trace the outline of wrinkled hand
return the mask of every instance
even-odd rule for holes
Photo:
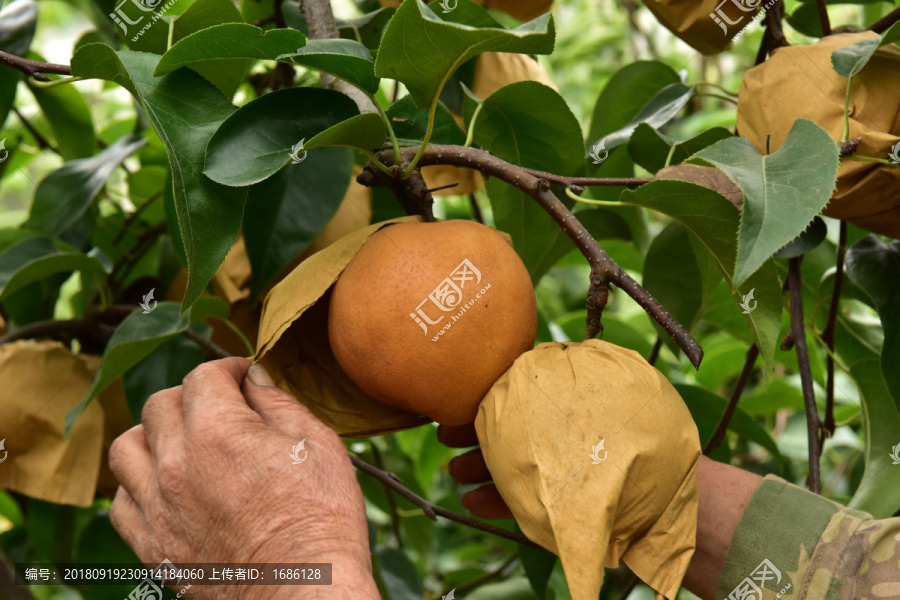
[[[155,565],[167,558],[174,563],[333,563],[332,587],[304,586],[193,587],[188,593],[191,598],[379,598],[372,577],[364,501],[348,456],[340,438],[291,395],[274,386],[264,369],[242,358],[231,358],[203,364],[185,377],[183,385],[153,394],[143,408],[142,423],[116,439],[110,451],[110,466],[120,483],[110,514],[114,526],[143,562]],[[292,465],[291,449],[304,438],[307,459]]]
[[[506,519],[514,517],[494,484],[488,484],[462,495],[462,505],[476,516],[487,519]],[[488,483],[492,479],[480,448],[476,448],[451,460],[448,466],[449,473],[458,482],[464,484]],[[451,448],[462,448],[479,445],[474,424],[459,426],[439,426],[437,433],[438,441]]]

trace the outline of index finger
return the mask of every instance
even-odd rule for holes
[[[474,423],[464,425],[456,426],[439,425],[437,432],[437,437],[440,442],[445,445],[452,448],[461,448],[478,445],[479,443]]]
[[[249,359],[238,357],[231,357],[201,364],[187,375],[183,381],[183,406],[185,423],[199,414],[230,407],[240,407],[250,410],[241,390],[241,384],[251,364]]]

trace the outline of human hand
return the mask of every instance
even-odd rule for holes
[[[116,439],[110,450],[110,466],[120,483],[110,514],[113,525],[142,561],[156,565],[165,557],[174,563],[333,563],[332,587],[311,586],[193,586],[189,595],[198,598],[344,598],[379,598],[372,576],[364,500],[342,440],[292,396],[276,387],[263,367],[242,358],[230,358],[203,364],[184,378],[183,385],[156,393],[147,400],[142,413],[142,423]],[[293,465],[289,452],[303,438],[308,459]]]
[[[511,511],[503,500],[494,484],[490,483],[464,494],[462,498],[462,505],[476,516],[487,519],[504,519],[513,518]],[[492,479],[480,448],[476,448],[451,460],[448,466],[449,473],[458,482],[464,484],[489,483]],[[465,448],[479,444],[474,424],[458,426],[439,426],[437,433],[438,441],[451,448]]]

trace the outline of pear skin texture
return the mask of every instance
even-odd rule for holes
[[[426,416],[444,425],[460,425],[473,422],[482,399],[494,383],[520,355],[534,347],[537,325],[536,299],[529,273],[510,244],[492,229],[472,221],[456,220],[433,223],[404,223],[392,225],[371,236],[335,283],[329,307],[329,339],[336,359],[347,375],[366,393],[389,406]]]

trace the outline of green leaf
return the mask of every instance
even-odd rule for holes
[[[98,260],[82,253],[68,250],[60,250],[53,240],[44,236],[34,236],[20,241],[10,246],[0,253],[0,300],[4,300],[17,291],[32,283],[44,280],[57,273],[80,271],[93,275],[100,280],[104,279],[107,273],[102,263]]]
[[[582,171],[584,163],[580,127],[564,100],[556,91],[540,83],[525,81],[505,86],[484,100],[477,121],[469,125],[475,128],[474,143],[483,147],[495,155],[516,165],[563,175],[576,175]],[[559,237],[566,235],[553,220],[532,198],[510,185],[496,178],[490,178],[485,186],[493,208],[496,226],[511,235],[514,246],[535,282],[543,274],[540,270],[549,268],[545,260]]]
[[[736,256],[736,242],[739,223],[739,212],[733,204],[714,191],[691,183],[671,180],[659,180],[644,185],[633,191],[627,191],[622,194],[622,201],[635,204],[661,212],[681,222],[703,243],[723,274],[736,304],[734,311],[740,312],[765,361],[768,373],[774,365],[774,356],[781,325],[783,308],[781,287],[774,264],[771,260],[766,261],[751,277],[737,287],[732,280]],[[746,314],[739,306],[746,298],[747,305],[756,307]],[[754,295],[752,299],[747,297],[752,291]]]
[[[245,241],[253,275],[252,296],[260,294],[277,275],[313,242],[338,209],[350,184],[353,166],[353,152],[342,148],[324,148],[310,151],[303,163],[289,166],[268,179],[251,187],[243,227]]]
[[[717,423],[727,404],[727,400],[700,387],[682,384],[675,384],[675,388],[681,396],[696,421],[712,421]],[[777,445],[765,429],[739,407],[737,407],[728,426],[728,430],[738,434],[738,435],[763,447],[783,466],[786,462],[779,450]],[[705,444],[707,440],[700,440]]]
[[[704,277],[692,244],[690,233],[679,223],[675,222],[670,224],[652,241],[645,260],[643,274],[643,285],[677,320],[689,330],[697,323],[702,315],[718,279],[712,280]],[[708,253],[702,249],[704,262],[709,260]]]
[[[71,160],[58,169],[52,172],[38,184],[25,228],[55,236],[60,235],[78,223],[92,205],[113,171],[123,163],[125,159],[145,144],[147,140],[133,136],[122,138],[99,154],[93,157]]]
[[[355,102],[341,92],[312,88],[290,88],[267,94],[248,103],[223,122],[209,141],[204,172],[211,180],[230,186],[248,186],[268,178],[291,161],[293,151],[304,146],[303,142],[360,113]]]
[[[521,544],[517,548],[522,565],[531,587],[540,599],[546,598],[549,580],[557,561],[557,556],[550,552],[538,550]]]
[[[354,148],[369,152],[375,149],[381,148],[384,144],[386,134],[383,119],[378,115],[371,112],[354,116],[327,129],[309,140],[303,145],[303,149],[308,150],[321,147],[343,147]]]
[[[819,217],[815,217],[806,230],[805,230],[796,238],[790,242],[775,254],[775,258],[785,259],[798,257],[811,251],[817,247],[824,241],[827,234],[827,227],[824,221]]]
[[[90,109],[78,89],[72,85],[65,85],[48,88],[40,88],[27,80],[28,87],[33,94],[50,126],[58,148],[65,161],[92,156],[96,150],[96,138]]]
[[[186,337],[179,335],[162,344],[124,374],[122,378],[125,395],[130,413],[135,423],[141,423],[141,411],[149,396],[159,391],[180,385],[187,374],[202,363],[206,358],[206,351]],[[194,323],[193,329],[205,324]]]
[[[835,71],[842,76],[849,79],[855,76],[867,65],[878,49],[890,43],[894,43],[900,40],[900,23],[895,23],[880,37],[874,37],[862,40],[848,46],[839,48],[832,53],[832,65]]]
[[[375,64],[375,75],[400,81],[406,86],[416,104],[422,108],[431,105],[439,95],[446,81],[459,66],[469,59],[483,52],[501,52],[539,54],[550,54],[554,48],[555,32],[552,18],[547,14],[511,30],[504,29],[483,9],[469,0],[458,0],[457,10],[448,18],[466,18],[480,25],[474,26],[445,21],[419,0],[402,3],[386,28]]]
[[[197,299],[188,311],[180,313],[178,304],[173,302],[159,302],[154,310],[146,315],[141,311],[136,311],[127,316],[116,329],[107,345],[100,368],[88,393],[84,400],[66,415],[66,435],[68,435],[77,418],[94,398],[113,382],[141,361],[162,344],[185,331],[192,323],[213,317],[224,319],[228,317],[229,311],[228,306],[218,297],[204,296]]]
[[[900,408],[900,371],[897,367],[900,363],[900,241],[883,242],[874,235],[868,235],[848,249],[846,257],[847,273],[852,281],[870,296],[880,317],[884,332],[884,339],[881,360],[884,381],[899,410]]]
[[[370,94],[376,94],[381,80],[374,75],[375,64],[369,51],[365,46],[355,40],[335,39],[319,39],[309,41],[306,45],[292,52],[282,54],[277,60],[287,61],[328,73],[346,81]]]
[[[387,109],[386,114],[401,145],[420,145],[424,139],[428,123],[428,110],[416,106],[411,96],[406,96],[393,104]],[[465,133],[460,129],[449,110],[439,102],[435,115],[435,121],[430,143],[445,145],[463,145],[466,140]]]
[[[603,145],[608,150],[627,143],[637,127],[641,124],[646,124],[654,128],[658,128],[667,123],[682,109],[693,96],[696,90],[678,82],[669,84],[657,92],[626,125],[602,138]]]
[[[812,220],[829,203],[836,181],[840,150],[827,132],[811,121],[797,119],[782,147],[768,156],[760,155],[746,138],[734,138],[723,140],[695,154],[690,163],[704,161],[720,169],[742,190],[744,199],[738,242],[738,253],[733,276],[735,285],[740,286],[777,251],[804,231]]]
[[[113,81],[129,90],[141,104],[158,134],[165,144],[171,166],[178,223],[187,258],[188,282],[183,305],[184,310],[197,299],[231,248],[240,228],[247,190],[230,189],[212,181],[202,173],[207,144],[215,131],[234,111],[233,107],[212,85],[190,70],[179,70],[158,79],[152,75],[159,57],[151,54],[125,51],[117,52],[102,44],[89,44],[79,49],[72,60],[73,74]]]
[[[385,600],[421,600],[424,596],[424,588],[416,567],[410,560],[404,552],[393,548],[383,546],[375,550],[374,555],[379,574],[385,588],[386,594]]]
[[[35,0],[14,0],[0,9],[0,50],[18,56],[26,56],[30,48],[35,32],[38,12]]]
[[[695,153],[721,140],[734,137],[730,131],[721,127],[715,127],[705,131],[693,138],[680,142],[675,142],[646,123],[642,123],[638,125],[628,143],[628,153],[636,163],[651,173],[655,173],[662,169],[666,166],[666,160],[671,152],[670,166],[682,163]]]
[[[376,50],[380,44],[384,30],[396,11],[394,7],[385,7],[356,18],[346,19],[339,19],[337,23],[341,37],[347,39],[351,39],[361,42],[369,49]]]
[[[267,31],[249,24],[241,23],[226,23],[206,28],[188,35],[176,43],[162,56],[154,72],[154,76],[161,76],[181,67],[207,60],[234,58],[273,60],[306,44],[306,37],[298,31],[291,29],[276,29]]]

